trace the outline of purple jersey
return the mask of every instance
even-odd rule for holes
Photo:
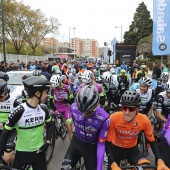
[[[96,143],[99,141],[104,143],[107,133],[110,122],[109,114],[99,107],[98,106],[92,115],[88,117],[84,117],[82,113],[78,109],[76,103],[73,103],[70,108],[72,114],[72,118],[74,123],[75,129],[75,134],[78,138],[84,142],[91,143]]]
[[[103,93],[102,92],[102,86],[100,84],[96,83],[92,84],[97,88],[99,94]],[[84,86],[87,84],[81,84],[77,90],[76,93]]]
[[[55,105],[57,109],[58,108],[63,107],[63,105],[69,105],[64,101],[62,100],[67,99],[68,99],[72,97],[73,97],[72,91],[71,90],[69,86],[65,84],[62,84],[59,89],[55,88],[52,88],[51,91],[51,96],[53,96]]]

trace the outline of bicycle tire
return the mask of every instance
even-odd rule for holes
[[[12,167],[8,166],[6,166],[2,165],[1,167],[0,165],[0,170],[12,170]]]
[[[62,126],[61,126],[59,130],[60,132],[60,136],[62,140],[66,140],[65,139],[67,135],[67,129],[65,125],[64,125]]]
[[[146,147],[146,140],[145,135],[142,131],[139,145],[140,152],[141,151],[146,157],[148,153],[148,151]]]
[[[47,166],[49,164],[52,158],[54,152],[55,146],[55,129],[52,134],[52,136],[51,143],[46,152],[46,160]]]

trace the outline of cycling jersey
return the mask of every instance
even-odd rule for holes
[[[140,95],[141,99],[141,103],[139,108],[139,112],[144,114],[148,114],[149,110],[150,110],[153,103],[155,101],[154,92],[152,89],[148,89],[148,90],[147,92],[143,94],[144,93],[141,93],[140,89],[136,89],[136,92]]]
[[[155,140],[154,137],[150,120],[145,115],[138,113],[135,117],[131,122],[127,122],[124,118],[123,112],[116,112],[110,116],[110,124],[107,136],[106,141],[111,142],[115,145],[122,148],[131,148],[137,145],[137,141],[138,135],[143,130],[148,141],[152,142]]]
[[[166,92],[166,91],[159,93],[159,95],[157,97],[157,110],[162,110],[162,115],[164,115],[166,119],[167,119],[170,112],[170,98],[167,97]]]
[[[83,117],[82,112],[79,111],[75,103],[73,103],[70,108],[71,112],[72,112],[72,116],[75,128],[75,133],[78,138],[82,141],[86,143],[97,143],[99,139],[99,141],[105,141],[106,136],[109,125],[109,121],[110,122],[108,113],[106,112],[102,109],[98,107],[96,109],[92,115],[88,117]]]
[[[15,128],[16,128],[17,134],[16,150],[19,151],[29,151],[27,152],[37,151],[44,143],[44,135],[43,137],[44,129],[44,125],[45,121],[47,123],[51,121],[46,105],[42,104],[41,104],[34,108],[27,103],[23,103],[13,109],[9,115],[8,119],[4,128],[4,129],[11,130]]]
[[[0,123],[5,123],[7,120],[10,112],[13,108],[13,104],[15,100],[16,99],[12,96],[9,96],[4,102],[0,102]]]
[[[97,88],[99,94],[103,93],[102,92],[102,86],[100,84],[96,83],[92,84]],[[77,90],[76,93],[83,87],[87,84],[81,84]]]
[[[94,69],[94,77],[100,77],[100,70],[98,70]]]

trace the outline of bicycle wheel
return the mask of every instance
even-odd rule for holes
[[[6,166],[2,165],[1,167],[0,165],[0,170],[12,170],[12,167],[8,166]]]
[[[145,134],[142,132],[140,137],[139,148],[142,153],[146,156],[148,155],[148,150],[146,145],[146,141]]]
[[[60,132],[60,136],[63,141],[65,139],[67,134],[67,130],[66,125],[62,125],[64,126],[60,126],[59,130]]]
[[[52,158],[55,146],[55,129],[52,134],[51,143],[46,152],[46,161],[47,165],[48,165]]]

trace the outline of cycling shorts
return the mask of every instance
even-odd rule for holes
[[[59,113],[64,115],[64,118],[67,123],[68,118],[69,119],[72,119],[72,116],[70,111],[70,107],[66,105],[62,106],[64,107],[58,107],[57,110]]]

